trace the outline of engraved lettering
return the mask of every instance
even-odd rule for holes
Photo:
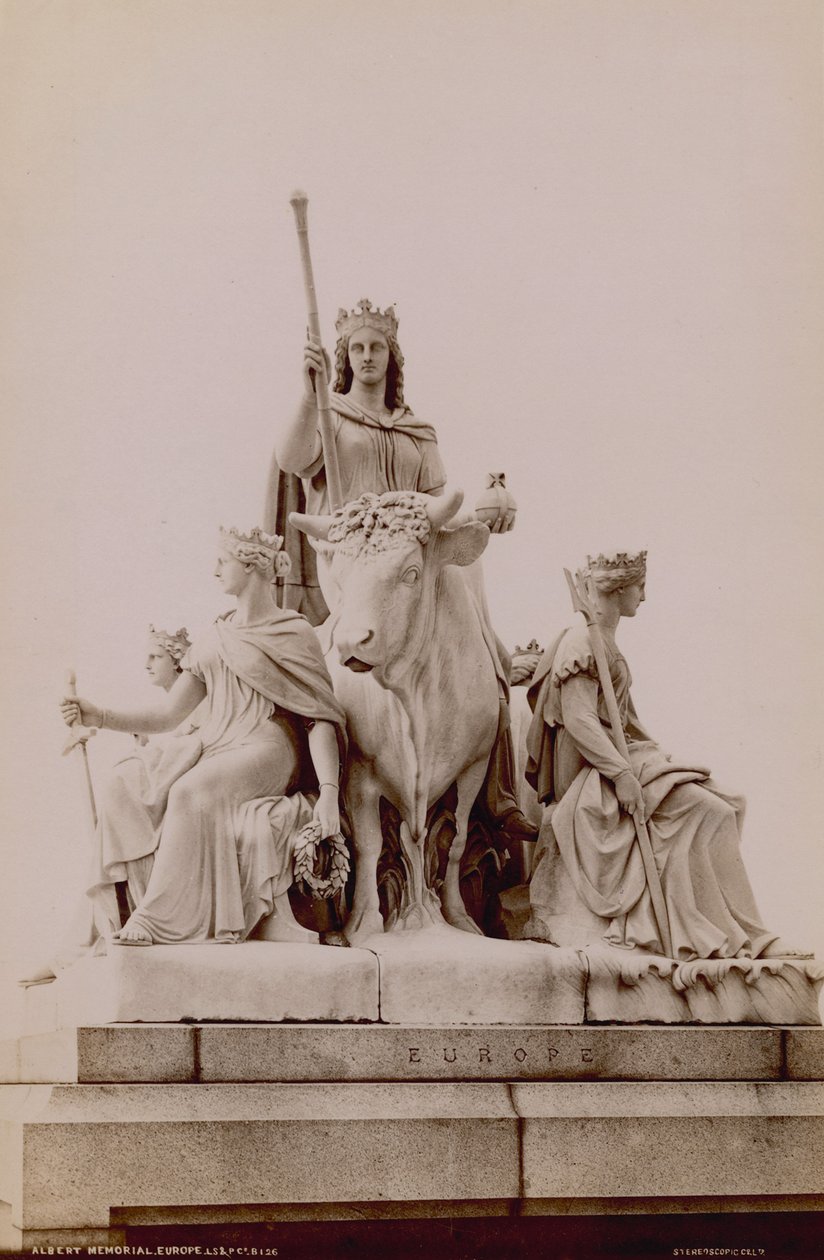
[[[592,1048],[581,1048],[581,1056],[582,1062],[587,1063],[593,1062],[592,1055]]]
[[[447,1063],[452,1063],[456,1062],[457,1056],[456,1049],[452,1048],[451,1052],[452,1058],[448,1057],[448,1052],[446,1048],[444,1048],[444,1061]]]
[[[492,1063],[489,1047],[479,1047],[479,1063]]]
[[[421,1063],[420,1054],[420,1048],[409,1048],[409,1063]]]
[[[521,1048],[517,1048],[514,1052],[514,1057],[519,1063],[523,1063],[527,1057],[527,1053],[525,1049]]]
[[[551,1062],[559,1053],[558,1049],[554,1047],[550,1046],[548,1051],[548,1055]]]

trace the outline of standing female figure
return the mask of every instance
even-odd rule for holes
[[[446,480],[433,426],[415,417],[403,398],[403,358],[397,339],[397,318],[392,307],[381,313],[364,298],[351,313],[341,309],[336,324],[338,336],[335,358],[335,375],[330,400],[344,502],[353,501],[368,492],[379,494],[392,490],[414,490],[440,495]],[[300,609],[316,625],[329,614],[316,575],[315,557],[304,536],[287,525],[290,510],[325,515],[330,509],[318,419],[314,379],[327,368],[320,343],[310,336],[304,351],[303,398],[291,421],[278,434],[264,518],[265,526],[285,535],[293,569],[284,580],[286,605]]]
[[[681,961],[697,958],[802,956],[764,926],[740,853],[744,801],[721,790],[704,768],[673,763],[641,726],[630,695],[630,672],[614,635],[621,617],[634,617],[645,596],[646,552],[597,557],[589,563],[589,574],[598,594],[598,618],[629,753],[629,764],[611,741],[608,715],[587,627],[582,623],[564,632],[543,656],[528,693],[534,715],[527,738],[527,777],[545,807],[530,888],[531,918],[523,932],[525,938],[578,947],[603,936],[611,945],[662,952],[632,815],[646,820],[664,897],[675,957]]]

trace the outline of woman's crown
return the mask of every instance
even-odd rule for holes
[[[220,538],[229,544],[242,544],[273,552],[279,552],[283,545],[283,537],[266,533],[258,527],[254,527],[246,533],[233,527],[227,529],[220,527]]]
[[[647,553],[645,549],[641,551],[602,553],[594,557],[590,556],[587,557],[588,566],[592,569],[608,571],[629,568],[645,569]]]
[[[350,313],[341,307],[335,324],[339,337],[348,339],[359,328],[368,326],[379,331],[388,337],[395,338],[397,334],[398,320],[393,306],[389,306],[384,312],[372,307],[370,299],[361,299]]]

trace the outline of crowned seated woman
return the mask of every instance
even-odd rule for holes
[[[434,427],[414,414],[404,397],[404,359],[397,339],[398,321],[394,308],[381,311],[363,298],[351,312],[341,308],[338,315],[333,387],[330,397],[334,438],[344,504],[359,499],[364,493],[381,494],[391,491],[415,491],[436,496],[443,494],[446,478]],[[326,563],[314,554],[306,537],[288,524],[291,511],[323,516],[331,511],[323,448],[319,430],[315,380],[329,367],[319,341],[310,336],[304,349],[303,396],[295,415],[279,431],[265,509],[265,525],[284,534],[293,567],[284,581],[284,603],[303,612],[316,625],[325,619],[335,594]],[[511,841],[534,840],[537,832],[518,806],[508,704],[509,658],[491,626],[480,567],[477,563],[464,571],[499,680],[501,696],[500,727],[484,790],[484,806],[491,821]],[[496,513],[484,517],[492,533],[509,532],[514,522],[514,501],[504,498]]]
[[[615,745],[588,627],[583,622],[565,631],[545,653],[528,691],[533,717],[527,739],[527,777],[545,808],[530,884],[530,916],[523,938],[578,947],[605,939],[609,945],[664,953],[635,833],[634,817],[646,822],[661,885],[675,959],[753,957],[810,957],[787,945],[763,924],[740,853],[744,800],[724,793],[706,769],[671,761],[641,726],[630,696],[630,670],[614,639],[621,617],[634,617],[645,596],[646,552],[597,557],[589,561],[588,576],[597,593],[597,616],[629,755],[628,763]]]
[[[276,574],[286,566],[280,539],[256,529],[247,534],[222,530],[215,574],[226,592],[237,599],[237,610],[222,615],[180,657],[180,675],[159,704],[132,712],[107,710],[81,698],[65,697],[60,705],[65,722],[145,735],[175,730],[200,706],[198,726],[166,743],[157,765],[143,773],[126,759],[101,796],[92,895],[102,905],[110,929],[117,927],[111,890],[116,881],[127,879],[131,913],[124,926],[110,935],[120,945],[203,941],[234,942],[244,939],[273,911],[298,940],[309,936],[293,919],[287,894],[292,878],[292,842],[298,831],[313,819],[322,838],[339,833],[338,784],[344,724],[314,632],[302,616],[276,607],[271,589]],[[314,806],[302,793],[320,790]]]

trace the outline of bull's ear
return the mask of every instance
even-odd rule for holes
[[[436,545],[438,561],[442,565],[453,564],[464,567],[471,564],[480,557],[489,542],[490,532],[485,524],[475,521],[461,525],[455,529],[442,529],[438,531]]]
[[[313,515],[293,512],[289,514],[289,523],[310,537],[323,541],[327,540],[328,532],[333,520],[332,515]]]

